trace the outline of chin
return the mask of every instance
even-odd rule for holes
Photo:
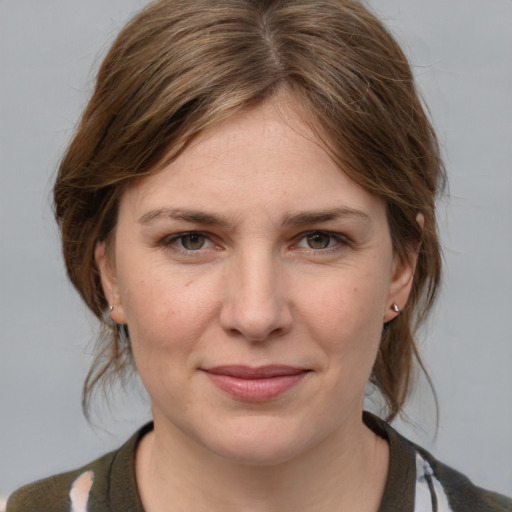
[[[281,423],[277,424],[273,421],[268,422],[252,421],[242,425],[238,425],[233,428],[227,428],[217,436],[202,439],[203,446],[218,456],[235,463],[256,466],[269,466],[283,464],[296,458],[305,452],[315,444],[315,440],[307,438],[303,429],[298,427],[289,428]]]
[[[269,443],[268,439],[257,443],[253,442],[244,442],[232,443],[228,446],[223,446],[213,447],[213,451],[219,456],[226,460],[237,464],[260,467],[273,466],[284,464],[296,458],[302,451],[296,446],[291,446],[289,441],[285,443]]]

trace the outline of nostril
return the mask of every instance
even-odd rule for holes
[[[289,303],[284,292],[288,288],[277,283],[279,276],[275,271],[275,261],[266,252],[263,266],[261,257],[257,258],[252,252],[239,266],[232,269],[232,274],[226,277],[225,295],[223,296],[219,313],[220,326],[231,336],[235,336],[248,341],[260,342],[269,339],[274,339],[283,335],[289,330],[292,323],[292,317]]]
[[[251,327],[245,326],[225,328],[225,332],[232,337],[239,337],[251,342],[259,343],[272,340],[280,337],[286,334],[289,329],[282,325],[274,328],[265,326],[253,326]]]

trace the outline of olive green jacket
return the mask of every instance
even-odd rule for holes
[[[436,460],[426,451],[407,440],[386,423],[373,415],[365,413],[364,421],[374,432],[388,441],[390,448],[390,460],[387,481],[379,512],[512,512],[512,500],[496,493],[484,490],[473,485],[466,477]],[[7,504],[7,512],[144,512],[138,493],[135,479],[134,458],[137,443],[152,427],[151,423],[141,429],[122,447],[77,470],[51,477],[28,485],[13,493]]]

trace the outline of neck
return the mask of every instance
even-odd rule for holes
[[[350,430],[350,436],[338,431],[332,439],[327,439],[300,456],[273,465],[251,465],[220,457],[189,439],[180,432],[169,433],[155,425],[155,430],[143,438],[137,450],[136,463],[136,474],[139,490],[144,507],[147,512],[180,511],[210,512],[214,511],[283,512],[299,510],[314,510],[320,512],[347,510],[354,512],[377,512],[384,490],[387,473],[389,454],[387,443],[376,435],[361,422]]]

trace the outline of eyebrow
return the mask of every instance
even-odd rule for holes
[[[164,217],[183,221],[191,223],[201,224],[215,226],[228,227],[228,222],[216,215],[211,213],[193,210],[186,210],[174,208],[159,208],[148,212],[141,216],[138,220],[139,223],[146,224],[156,219]]]
[[[326,210],[298,212],[286,215],[283,221],[283,225],[291,225],[296,226],[320,223],[336,220],[351,219],[360,219],[366,223],[370,223],[371,219],[369,215],[363,211],[347,207],[343,207],[341,208],[335,208]]]
[[[371,222],[370,216],[366,213],[360,210],[346,207],[315,211],[299,211],[285,215],[282,222],[283,226],[299,226],[326,222],[335,220],[350,219],[359,219],[367,223]],[[187,222],[197,224],[222,227],[226,229],[230,227],[230,222],[215,214],[207,212],[194,210],[185,210],[177,208],[158,208],[150,211],[141,216],[138,220],[139,223],[146,224],[163,217]]]

